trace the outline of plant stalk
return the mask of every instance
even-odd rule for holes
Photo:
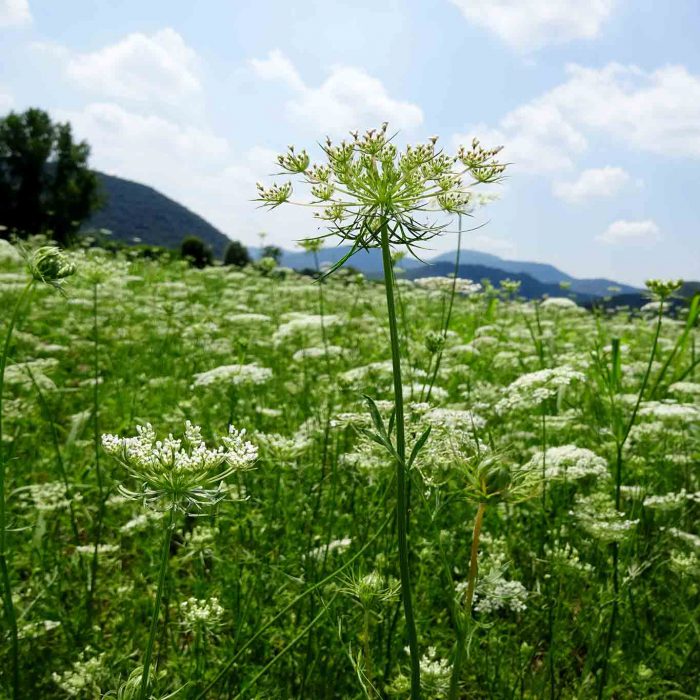
[[[471,620],[471,611],[478,569],[478,553],[481,529],[486,508],[486,503],[482,501],[479,504],[473,528],[470,562],[464,605],[464,620],[458,627],[458,636],[456,653],[451,676],[449,696],[449,700],[457,700],[459,689],[459,678],[463,661],[468,627]]]
[[[145,654],[139,696],[139,700],[146,700],[148,689],[148,682],[153,649],[158,624],[159,612],[163,594],[168,566],[174,513],[172,507],[168,517],[168,522],[164,534],[162,546],[158,585],[157,589],[155,605],[151,622],[148,641]]]
[[[421,695],[420,676],[420,661],[417,636],[411,596],[409,564],[409,548],[407,534],[409,516],[407,499],[406,454],[404,422],[403,392],[401,370],[400,348],[394,297],[394,284],[389,237],[388,222],[384,218],[381,224],[381,239],[382,257],[392,357],[395,410],[396,450],[398,457],[396,461],[397,491],[397,525],[401,591],[409,645],[411,668],[411,700],[420,700]]]
[[[20,696],[19,661],[19,640],[16,613],[12,596],[12,588],[7,557],[7,524],[5,490],[6,462],[3,440],[3,400],[5,372],[12,335],[22,306],[29,296],[34,285],[34,280],[30,279],[19,296],[8,325],[0,361],[0,571],[2,578],[3,598],[5,617],[10,630],[12,666],[11,675],[12,697],[17,700]]]

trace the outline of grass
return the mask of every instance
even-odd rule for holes
[[[698,687],[698,462],[700,450],[696,319],[670,318],[655,311],[594,313],[559,304],[519,301],[508,289],[453,296],[451,280],[425,287],[396,278],[397,323],[390,335],[384,287],[342,270],[320,284],[290,272],[210,268],[103,257],[94,251],[77,259],[78,273],[67,281],[65,298],[43,284],[34,287],[31,306],[21,307],[8,347],[3,396],[3,443],[7,576],[18,632],[17,697],[138,698],[146,649],[151,653],[149,692],[157,698],[409,698],[411,667],[405,648],[410,640],[397,590],[403,564],[409,567],[423,698],[696,697]],[[200,426],[208,443],[225,434],[231,422],[260,449],[256,468],[230,477],[227,498],[198,515],[176,513],[165,550],[168,516],[119,494],[118,485],[139,486],[99,445],[101,432],[134,435],[135,425],[151,422],[160,434],[180,433],[186,419]],[[7,613],[0,635],[0,696],[13,697],[13,616]],[[4,309],[13,310],[28,280],[20,263],[0,262],[0,292]],[[411,520],[397,520],[397,464],[381,441],[395,445],[400,425],[405,429],[406,505]],[[522,391],[512,384],[525,375],[564,366],[572,374],[555,389],[541,383]],[[404,420],[394,413],[392,350],[400,341]],[[397,526],[407,524],[407,561],[397,555]],[[194,375],[236,364],[207,383]],[[188,616],[191,598],[201,602],[201,618]],[[215,615],[204,605],[215,597],[224,613]]]

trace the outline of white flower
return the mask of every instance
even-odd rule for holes
[[[105,434],[102,439],[104,449],[120,461],[137,483],[137,490],[133,491],[120,486],[120,491],[129,498],[140,499],[149,505],[165,504],[166,509],[173,507],[186,511],[221,501],[225,496],[224,480],[234,472],[250,468],[257,457],[257,448],[245,439],[245,430],[239,432],[231,425],[228,435],[221,438],[222,445],[214,449],[208,448],[201,437],[201,428],[186,421],[184,439],[177,439],[170,435],[164,441],[158,440],[151,425],[137,426],[137,436],[128,438]]]
[[[609,473],[606,460],[600,457],[590,450],[585,448],[580,448],[574,445],[565,445],[547,448],[544,461],[545,467],[545,478],[550,479],[557,479],[576,480],[588,477],[601,478],[609,478]],[[532,457],[525,468],[541,469],[543,462],[542,452],[540,451]]]
[[[269,380],[272,376],[272,370],[253,364],[233,364],[220,366],[204,372],[195,374],[192,387],[208,386],[213,384],[218,385],[232,385],[236,386],[247,385],[256,385],[261,384]]]
[[[501,413],[511,410],[534,407],[558,395],[559,391],[573,382],[585,378],[584,374],[565,365],[555,368],[538,370],[521,376],[509,385],[505,391],[506,395],[496,406],[496,412]]]

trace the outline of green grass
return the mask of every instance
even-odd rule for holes
[[[140,486],[99,446],[102,432],[133,436],[136,425],[151,422],[160,435],[181,434],[186,419],[200,426],[211,444],[233,424],[260,448],[256,468],[229,478],[229,497],[199,516],[176,514],[154,645],[150,686],[154,697],[204,698],[341,698],[408,697],[410,671],[407,635],[398,590],[395,461],[376,440],[378,417],[393,445],[391,346],[384,288],[340,271],[320,286],[306,277],[215,268],[196,271],[180,264],[114,261],[96,272],[94,263],[78,258],[78,274],[67,281],[65,298],[48,287],[36,287],[31,305],[21,312],[9,347],[3,406],[8,569],[19,633],[19,697],[64,698],[137,697],[158,583],[166,517],[117,491]],[[700,691],[698,606],[700,369],[695,369],[698,328],[664,317],[645,390],[618,462],[618,450],[650,364],[657,314],[603,313],[516,301],[494,290],[454,298],[444,352],[437,340],[450,305],[450,284],[437,291],[398,281],[397,318],[402,360],[407,455],[430,424],[433,428],[411,467],[408,491],[411,585],[425,699],[448,697],[454,656],[462,658],[453,685],[459,698],[696,697]],[[516,401],[511,383],[527,373],[563,366],[573,369],[573,380],[540,402],[530,388]],[[585,477],[554,472],[558,452],[540,453],[571,444],[595,452],[603,469]],[[0,263],[4,327],[27,279],[20,263]],[[0,697],[12,697],[12,633],[6,619],[0,632]],[[464,610],[478,503],[484,504],[472,611]],[[258,366],[271,372],[246,371],[202,385],[194,375],[232,364]],[[183,601],[216,599],[224,612],[192,623]],[[617,466],[620,470],[619,512],[615,509]],[[377,403],[373,422],[364,394]]]

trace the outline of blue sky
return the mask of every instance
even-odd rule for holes
[[[93,167],[154,186],[205,217],[229,235],[256,244],[258,231],[267,231],[268,240],[287,246],[317,230],[306,211],[287,208],[271,213],[255,208],[255,183],[274,171],[274,156],[291,143],[312,147],[327,134],[340,138],[351,128],[364,129],[388,120],[409,143],[437,133],[448,150],[476,135],[486,144],[504,144],[503,157],[512,163],[498,201],[475,213],[474,224],[489,223],[467,237],[466,246],[508,257],[550,262],[577,276],[605,276],[636,284],[651,276],[700,279],[700,199],[697,194],[700,171],[700,4],[695,0],[505,0],[273,1],[244,2],[222,1],[0,0],[0,113],[36,105],[73,124],[77,135],[91,142]],[[454,248],[455,240],[449,234],[435,242],[436,251]]]

